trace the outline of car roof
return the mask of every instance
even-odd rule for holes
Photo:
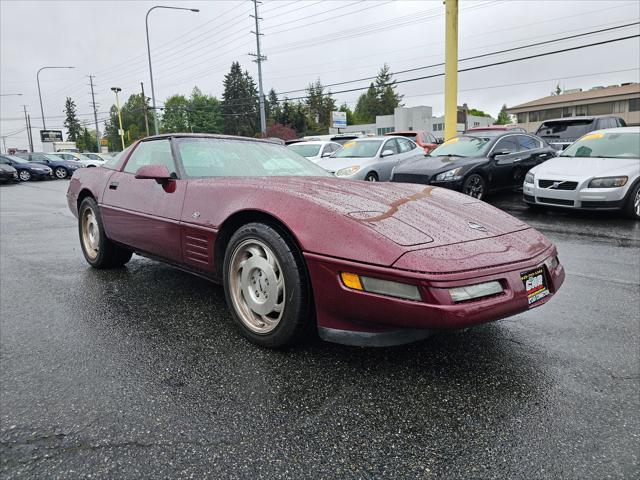
[[[207,138],[225,140],[235,140],[248,141],[262,143],[267,143],[277,145],[282,145],[282,144],[273,140],[240,136],[218,134],[196,133],[168,133],[164,134],[155,135],[144,138],[142,141],[170,138]]]
[[[294,145],[316,145],[335,144],[340,145],[336,142],[328,140],[327,141],[323,140],[313,140],[315,141],[310,141],[296,142],[289,144],[289,146]]]
[[[470,131],[493,130],[500,131],[505,130],[503,131],[518,129],[524,129],[518,125],[491,125],[489,126],[468,128],[466,131]]]
[[[596,115],[594,116],[585,116],[563,117],[545,120],[541,123],[554,122],[559,122],[566,121],[568,122],[576,120],[588,120],[590,121],[599,118],[621,118],[616,115]]]
[[[604,129],[597,130],[595,131],[589,132],[586,134],[601,133],[633,133],[640,134],[640,126],[630,126],[628,127],[620,127]]]

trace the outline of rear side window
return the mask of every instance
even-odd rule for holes
[[[170,173],[175,173],[176,170],[172,155],[170,143],[168,139],[144,141],[139,144],[130,156],[124,169],[124,172],[131,173],[135,173],[140,167],[148,165],[162,165],[166,166]]]
[[[521,151],[526,150],[531,150],[536,149],[541,147],[540,142],[537,140],[535,138],[523,135],[519,135],[517,138],[519,146]]]
[[[382,152],[387,151],[385,150],[390,150],[394,153],[392,154],[397,154],[399,153],[399,149],[397,143],[398,142],[394,139],[387,142],[384,146],[382,150]]]
[[[536,132],[537,135],[552,141],[553,139],[570,140],[574,140],[594,129],[594,122],[591,120],[569,120],[565,121],[557,121],[543,122]]]
[[[512,153],[518,151],[520,147],[515,136],[509,136],[499,140],[496,145],[495,150],[507,150]]]
[[[399,149],[400,153],[404,153],[409,151],[413,149],[414,148],[414,144],[410,141],[405,138],[399,138],[395,141],[397,141],[399,145]]]

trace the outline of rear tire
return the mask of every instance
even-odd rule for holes
[[[631,189],[625,208],[625,215],[629,218],[640,220],[640,181]]]
[[[113,243],[106,237],[99,208],[95,200],[91,197],[86,197],[81,203],[78,212],[78,227],[81,247],[86,261],[93,267],[98,269],[120,267],[127,263],[132,258],[132,251],[121,247]]]
[[[268,348],[280,348],[296,343],[304,338],[313,324],[312,294],[304,261],[297,247],[275,228],[263,223],[250,223],[241,227],[233,234],[226,248],[223,273],[225,297],[235,324],[243,336],[253,343]]]

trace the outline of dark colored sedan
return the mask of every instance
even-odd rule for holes
[[[53,178],[53,172],[51,168],[41,164],[31,163],[24,159],[16,156],[6,155],[0,155],[0,164],[12,166],[17,172],[19,180],[24,181],[28,181],[34,179],[40,179]]]
[[[539,138],[530,134],[503,132],[493,132],[488,135],[484,132],[477,135],[463,135],[450,139],[426,156],[405,162],[397,166],[394,170],[391,181],[435,185],[459,191],[479,199],[492,192],[520,187],[528,170],[548,159],[555,157],[556,151]]]
[[[82,163],[64,160],[56,156],[38,152],[34,152],[32,153],[22,153],[15,155],[31,162],[45,165],[51,168],[56,178],[63,179],[71,177],[76,170],[83,167]]]
[[[6,183],[11,182],[18,181],[18,177],[17,170],[8,164],[0,163],[0,182]]]

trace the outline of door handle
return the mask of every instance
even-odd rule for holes
[[[119,182],[115,181],[109,183],[109,189],[114,190],[116,190],[118,188]]]
[[[514,157],[513,162],[518,162],[523,160],[525,158],[519,157],[515,158]]]

